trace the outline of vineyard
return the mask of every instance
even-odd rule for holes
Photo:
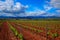
[[[4,21],[0,20],[0,40],[60,40],[60,21],[44,21],[30,20],[2,20]]]

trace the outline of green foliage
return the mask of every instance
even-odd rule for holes
[[[15,35],[16,36],[20,38],[20,40],[23,40],[23,35],[18,33],[18,31],[13,27],[9,24],[10,28],[13,32]]]
[[[37,32],[44,32],[41,30],[37,30]]]
[[[47,35],[52,34],[49,32],[47,32]]]
[[[31,30],[35,30],[37,29],[31,28]]]
[[[53,35],[52,33],[52,37],[54,37],[54,38],[59,36],[58,33],[54,33]]]
[[[22,34],[18,34],[18,37],[21,39],[19,40],[23,40],[23,35]]]

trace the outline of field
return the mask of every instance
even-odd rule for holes
[[[48,21],[44,20],[46,21],[42,20],[44,21],[38,20],[0,20],[0,40],[60,40],[60,21],[53,21],[55,20]]]

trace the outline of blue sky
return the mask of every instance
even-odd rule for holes
[[[29,8],[30,12],[32,9],[33,11],[35,7],[40,9],[43,10],[44,9],[44,5],[48,5],[46,3],[47,0],[16,0],[19,2],[23,4],[23,5],[27,5],[31,8]]]
[[[1,0],[0,3],[0,16],[6,16],[10,17],[10,16],[14,17],[18,17],[29,16],[60,16],[60,0]]]

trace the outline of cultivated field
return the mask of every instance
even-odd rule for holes
[[[60,21],[53,21],[55,20],[48,21],[44,20],[46,21],[42,20],[44,21],[38,20],[0,20],[0,40],[60,40]]]

